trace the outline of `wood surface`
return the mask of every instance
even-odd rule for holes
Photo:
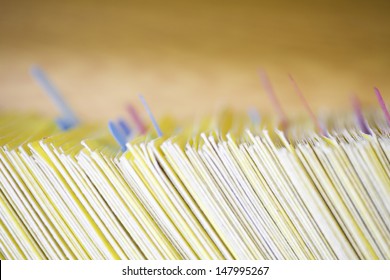
[[[372,86],[380,87],[386,101],[390,105],[390,1],[160,1],[0,1],[0,111],[39,112],[55,116],[57,111],[30,76],[29,69],[33,64],[39,64],[48,74],[78,114],[84,119],[104,121],[125,114],[124,105],[129,101],[141,107],[136,94],[143,93],[157,117],[169,113],[179,117],[194,117],[200,114],[212,112],[223,105],[243,110],[254,105],[266,114],[271,112],[270,104],[259,82],[257,71],[262,68],[267,70],[282,104],[290,115],[301,112],[303,108],[294,92],[287,75],[292,73],[315,110],[331,109],[337,111],[350,110],[350,94],[357,94],[365,106],[377,106]]]

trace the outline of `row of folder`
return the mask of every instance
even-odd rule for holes
[[[187,123],[167,118],[160,121],[163,136],[159,137],[151,130],[127,140],[126,151],[121,150],[105,126],[98,124],[83,124],[66,131],[60,131],[52,120],[37,115],[0,114],[0,257],[6,259],[271,259],[390,259],[390,128],[378,112],[371,112],[367,118],[370,133],[363,133],[350,116],[330,116],[326,119],[327,135],[317,132],[309,120],[300,119],[291,124],[288,130],[280,130],[272,119],[263,119],[258,123],[238,113],[226,111],[217,116],[201,119],[195,123]]]

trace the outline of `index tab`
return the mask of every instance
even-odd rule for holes
[[[356,95],[353,95],[352,98],[352,103],[356,119],[358,125],[362,132],[366,134],[371,134],[370,130],[362,112],[361,105],[359,100]]]
[[[118,124],[119,126],[122,130],[126,136],[126,137],[130,137],[132,133],[132,131],[130,127],[124,119],[120,118],[118,120]]]
[[[67,130],[77,125],[79,122],[75,115],[69,106],[65,101],[60,93],[47,77],[43,70],[37,66],[33,66],[30,72],[31,74],[52,100],[61,112],[62,116],[57,118],[56,122],[61,130]]]
[[[127,144],[126,136],[116,125],[113,121],[109,121],[108,126],[110,131],[112,135],[120,146],[122,151],[126,151],[126,142]]]
[[[374,90],[378,100],[378,102],[385,116],[387,122],[390,127],[390,114],[388,110],[385,102],[378,88],[376,87],[374,87]]]
[[[141,134],[145,134],[146,132],[146,128],[136,109],[129,103],[127,106],[127,110],[136,126],[138,130]]]
[[[284,130],[286,130],[288,126],[288,121],[285,113],[277,97],[270,81],[265,71],[263,70],[259,70],[259,74],[262,85],[270,100],[273,107],[276,112],[281,123],[283,131]]]
[[[247,110],[247,113],[250,119],[254,125],[260,125],[261,121],[261,117],[257,109],[253,107],[252,107]]]
[[[139,97],[142,103],[150,118],[155,129],[157,133],[158,137],[162,137],[163,134],[159,127],[158,123],[157,122],[146,101],[142,95],[139,95]]]
[[[313,122],[317,128],[321,135],[326,136],[327,134],[325,129],[324,129],[322,124],[321,124],[308,103],[298,85],[292,76],[292,75],[289,74],[289,77],[292,84],[296,93],[300,99]]]

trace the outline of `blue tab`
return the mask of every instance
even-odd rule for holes
[[[129,125],[128,125],[124,119],[120,118],[118,120],[118,124],[119,126],[122,130],[128,139],[131,135],[131,129]]]
[[[63,131],[69,130],[70,129],[74,127],[75,127],[76,123],[75,124],[74,120],[70,120],[65,118],[58,117],[56,120],[56,123],[59,128]]]
[[[115,124],[113,121],[109,121],[108,126],[110,131],[114,138],[120,146],[122,151],[126,151],[126,145],[127,141],[126,136]]]
[[[252,107],[248,109],[247,113],[250,119],[254,125],[259,125],[261,122],[261,117],[257,109]]]
[[[52,100],[61,112],[62,116],[55,121],[61,130],[66,130],[76,126],[79,122],[75,115],[63,98],[60,93],[47,77],[43,70],[36,66],[31,67],[31,74]]]
[[[139,95],[139,97],[143,105],[149,116],[156,131],[158,136],[161,137],[162,137],[163,134],[159,127],[157,122],[152,113],[146,101],[142,95]]]

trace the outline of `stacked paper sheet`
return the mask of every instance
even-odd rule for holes
[[[363,133],[348,116],[326,119],[327,135],[318,135],[306,120],[298,121],[286,131],[276,129],[271,121],[264,119],[259,125],[241,115],[225,112],[221,116],[190,125],[168,120],[160,122],[164,137],[157,137],[150,131],[144,135],[129,139],[126,152],[122,152],[104,125],[81,125],[65,132],[59,131],[51,120],[31,115],[1,115],[0,120],[0,257],[10,259],[390,259],[390,130],[383,118],[374,112],[368,117],[369,133]]]

